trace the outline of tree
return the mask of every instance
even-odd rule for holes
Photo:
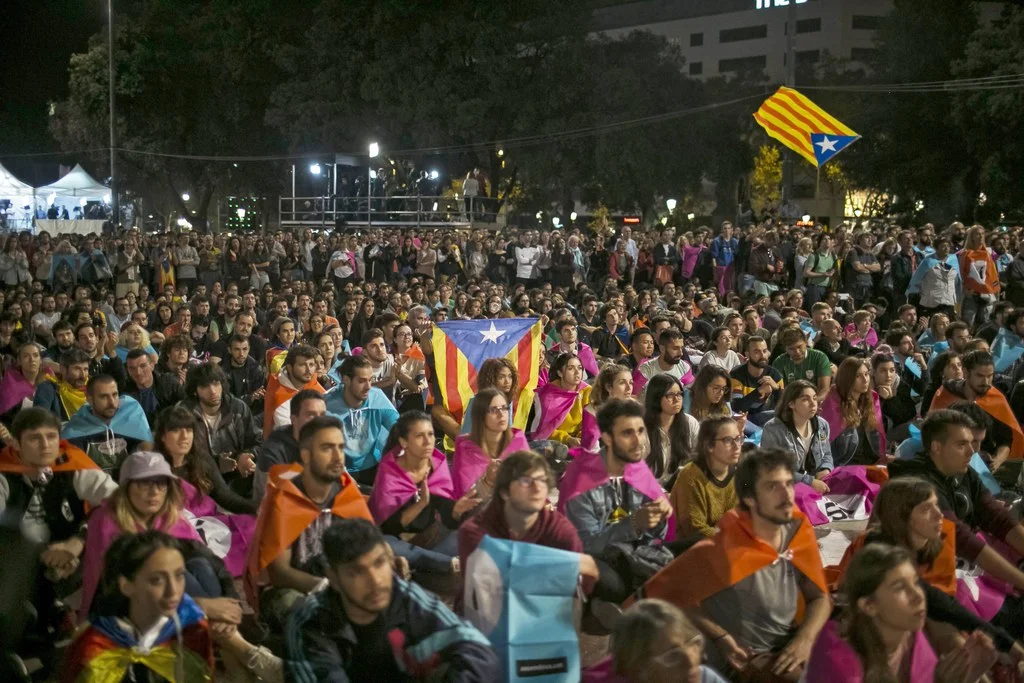
[[[767,144],[760,147],[755,159],[750,191],[751,197],[751,204],[755,214],[760,215],[777,210],[781,197],[781,185],[783,173],[781,155],[778,147],[773,144]]]

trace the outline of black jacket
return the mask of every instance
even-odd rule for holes
[[[148,400],[140,398],[140,390],[130,378],[127,383],[125,393],[139,402],[146,414],[151,428],[155,423],[157,415],[166,408],[173,406],[185,398],[184,389],[175,376],[168,373],[154,371],[154,377],[152,391],[155,398],[155,405],[150,405]]]
[[[252,407],[252,394],[265,385],[265,376],[259,364],[251,356],[246,358],[245,364],[240,368],[234,366],[230,357],[224,358],[221,365],[228,378],[228,390],[231,395],[242,400],[247,406]]]
[[[264,495],[269,471],[274,466],[299,462],[299,450],[298,443],[292,435],[292,426],[288,424],[274,429],[263,443],[261,450],[257,458],[257,470],[254,476],[252,497],[255,502],[260,503]]]
[[[206,461],[207,468],[214,470],[208,473],[215,486],[210,495],[218,504],[232,512],[255,514],[257,506],[249,498],[249,493],[246,488],[244,496],[237,494],[227,486],[219,468],[219,455],[228,455],[235,457],[244,452],[252,453],[258,459],[262,443],[262,430],[255,424],[250,410],[241,400],[230,396],[224,396],[221,405],[220,421],[214,432],[210,433],[197,399],[187,399],[181,403],[195,415],[194,451]]]

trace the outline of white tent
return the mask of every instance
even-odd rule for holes
[[[21,181],[0,164],[0,199],[31,198],[34,192],[32,186]]]
[[[36,194],[41,197],[51,197],[49,196],[83,198],[89,200],[102,200],[111,193],[108,188],[97,181],[78,164],[72,170],[55,182],[37,189]]]

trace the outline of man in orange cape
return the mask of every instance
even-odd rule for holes
[[[965,379],[946,381],[936,393],[928,410],[932,411],[947,408],[957,401],[965,400],[975,403],[993,418],[993,425],[986,440],[996,446],[992,451],[993,469],[998,469],[1007,459],[1016,460],[1024,459],[1024,433],[1004,394],[993,386],[995,363],[993,356],[988,351],[978,350],[967,354],[962,358]]]
[[[662,598],[683,609],[715,647],[708,648],[709,663],[732,681],[797,681],[808,659],[814,641],[830,615],[831,603],[815,535],[807,519],[795,508],[791,456],[781,451],[769,450],[748,454],[738,467],[734,480],[741,507],[728,512],[719,522],[717,535],[694,546],[652,577],[641,589],[642,597]]]
[[[281,372],[277,375],[269,374],[264,406],[263,436],[265,440],[274,428],[290,424],[290,399],[302,389],[313,389],[322,394],[326,392],[316,378],[316,359],[319,355],[319,351],[307,345],[299,345],[288,350]]]
[[[288,612],[293,604],[304,595],[324,589],[327,585],[322,566],[322,536],[335,518],[361,518],[374,521],[356,484],[344,468],[344,434],[341,423],[336,417],[324,415],[313,418],[300,431],[299,446],[302,465],[282,465],[271,468],[266,494],[260,508],[253,542],[250,546],[244,582],[248,601],[270,627],[283,627]],[[261,590],[261,583],[270,584]]]

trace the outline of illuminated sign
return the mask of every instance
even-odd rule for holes
[[[810,0],[756,0],[756,9],[768,9],[774,7],[786,7],[792,2],[795,4],[805,4]]]
[[[627,216],[623,218],[623,223],[628,224],[638,224],[642,221],[640,217],[632,216]]]

